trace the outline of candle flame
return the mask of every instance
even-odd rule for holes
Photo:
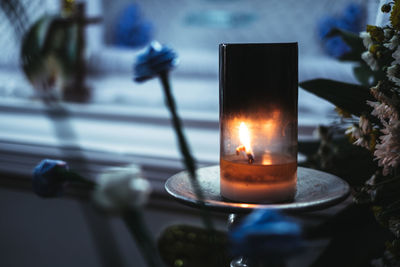
[[[248,129],[244,122],[241,122],[239,129],[239,138],[242,145],[244,146],[245,150],[246,153],[250,152],[251,154],[251,146],[249,130]]]
[[[236,148],[236,152],[238,155],[241,151],[245,152],[248,158],[249,163],[253,163],[254,159],[253,152],[251,147],[250,134],[248,129],[244,122],[241,122],[239,129],[239,137],[241,145],[240,146]]]

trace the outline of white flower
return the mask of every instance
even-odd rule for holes
[[[120,212],[131,207],[140,207],[146,203],[151,191],[150,183],[146,180],[140,177],[140,169],[135,165],[124,167],[117,167],[111,168],[102,173],[98,178],[98,185],[93,194],[93,199],[96,204],[103,209],[110,212]]]
[[[362,132],[360,128],[356,125],[355,124],[353,125],[345,131],[346,136],[347,135],[351,134],[351,135],[354,139],[358,139],[362,137]]]
[[[354,124],[344,132],[347,135],[351,135],[351,137],[356,140],[352,143],[355,145],[367,148],[368,149],[370,148],[369,141],[369,135],[371,132],[371,125],[367,118],[365,116],[361,116],[359,120],[359,125]]]
[[[369,149],[369,143],[368,139],[364,138],[366,137],[362,137],[358,139],[352,144],[359,146]]]
[[[394,53],[393,52],[392,56],[395,60],[395,61],[391,63],[394,64],[400,63],[400,46],[398,46]]]
[[[395,34],[389,41],[389,43],[384,44],[385,47],[391,50],[392,50],[396,49],[399,45],[399,38],[397,34]]]
[[[354,124],[348,129],[345,132],[346,135],[351,135],[351,137],[355,139],[355,143],[354,141],[353,144],[359,146],[364,147],[368,149],[369,148],[369,144],[368,140],[365,136],[361,128],[358,126]]]
[[[374,56],[371,52],[367,51],[362,53],[361,57],[370,67],[373,71],[379,70],[378,69],[378,63]]]
[[[364,46],[369,50],[370,47],[373,43],[371,36],[368,32],[362,31],[364,32],[360,32],[359,36],[361,37],[359,38],[362,38]]]
[[[388,40],[392,38],[393,36],[393,30],[389,28],[386,28],[383,30],[385,39]]]
[[[400,86],[400,79],[397,77],[396,77],[400,72],[400,66],[396,64],[389,67],[388,67],[387,71],[387,75],[388,79],[392,81],[398,86]]]

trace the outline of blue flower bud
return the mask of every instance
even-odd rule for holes
[[[176,53],[171,49],[156,42],[152,42],[148,49],[144,53],[139,55],[136,62],[134,66],[134,77],[135,81],[140,82],[147,80],[164,72],[167,72],[175,67],[178,63],[178,58]]]
[[[282,262],[282,260],[300,251],[302,247],[301,230],[300,226],[295,222],[284,216],[274,210],[256,210],[244,219],[242,223],[230,232],[230,239],[232,246],[232,252],[234,256],[244,256],[253,261]]]
[[[32,181],[33,185],[33,189],[36,194],[42,197],[56,197],[60,195],[63,191],[63,186],[65,182],[65,178],[62,174],[62,172],[69,169],[69,168],[66,162],[60,160],[44,159],[34,168],[33,173],[33,179]]]

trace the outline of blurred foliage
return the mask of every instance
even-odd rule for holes
[[[0,8],[11,23],[10,23],[14,28],[16,35],[20,37],[24,34],[25,30],[27,27],[28,17],[26,12],[25,7],[19,0],[0,0]]]
[[[162,258],[167,266],[174,267],[211,267],[230,266],[230,258],[227,251],[228,242],[226,233],[215,231],[211,233],[205,229],[193,226],[185,225],[174,225],[165,229],[158,240],[158,247]]]
[[[373,160],[373,156],[367,149],[352,145],[346,137],[341,136],[337,136],[334,138],[328,127],[320,126],[318,131],[325,131],[326,135],[319,140],[313,141],[299,141],[298,148],[299,152],[300,152],[307,156],[306,162],[302,163],[301,166],[322,170],[340,177],[348,182],[352,186],[361,186],[376,171],[377,166]]]
[[[77,46],[77,26],[71,23],[66,23],[58,16],[51,16],[45,15],[32,25],[23,38],[21,50],[22,67],[28,78],[37,89],[45,89],[53,87],[57,80],[71,76],[76,68]]]
[[[300,87],[322,98],[327,100],[336,106],[354,115],[359,116],[363,113],[372,110],[372,108],[366,104],[367,100],[373,101],[374,99],[370,93],[368,87],[347,83],[326,79],[317,79],[313,80],[307,81],[300,83]]]
[[[306,90],[332,103],[345,113],[350,113],[350,116],[342,116],[342,126],[350,127],[345,133],[351,137],[350,142],[346,142],[343,129],[340,137],[334,139],[329,133],[329,128],[324,130],[327,134],[321,135],[321,140],[317,152],[308,154],[309,158],[305,165],[331,172],[347,180],[353,187],[353,193],[356,203],[370,206],[377,221],[392,233],[392,237],[387,237],[386,250],[380,258],[374,261],[374,266],[400,266],[400,143],[399,139],[400,133],[399,119],[400,115],[400,74],[399,70],[400,50],[400,0],[386,2],[382,7],[381,12],[390,13],[390,24],[381,26],[366,25],[366,31],[358,35],[338,29],[331,30],[328,36],[340,36],[352,50],[341,56],[339,60],[352,62],[356,65],[353,70],[359,85],[330,80],[320,79],[302,82],[300,86]],[[372,232],[365,232],[364,236],[371,236]],[[300,151],[305,147],[300,145]]]

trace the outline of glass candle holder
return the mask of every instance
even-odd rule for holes
[[[272,44],[220,44],[219,49],[220,59],[220,191],[222,196],[228,199],[241,202],[260,203],[273,203],[293,200],[296,192],[297,172],[297,146],[298,118],[297,114],[298,92],[298,48],[297,43],[274,43]]]

